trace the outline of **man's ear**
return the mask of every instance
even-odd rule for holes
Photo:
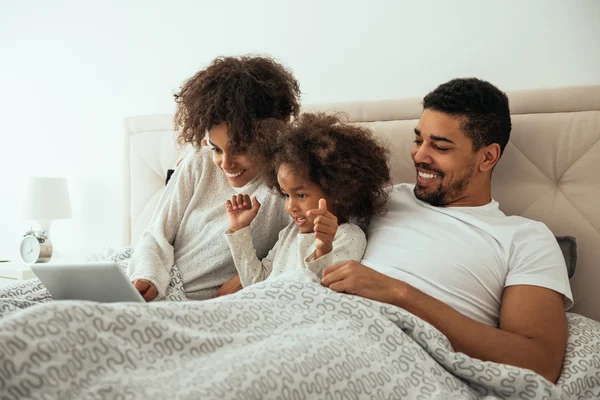
[[[501,150],[499,144],[493,143],[480,149],[480,157],[481,163],[480,161],[479,168],[480,172],[491,171],[494,166],[495,166],[499,159],[501,154]]]

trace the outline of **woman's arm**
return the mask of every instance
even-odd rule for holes
[[[200,164],[196,152],[185,157],[181,165],[177,168],[162,194],[149,225],[137,243],[128,268],[128,275],[132,281],[141,280],[149,281],[157,290],[159,298],[164,296],[170,280],[170,272],[174,263],[174,249],[173,244],[182,220],[194,193],[196,178],[199,174]]]

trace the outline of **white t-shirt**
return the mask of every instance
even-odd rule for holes
[[[287,227],[280,231],[278,241],[263,260],[258,259],[253,244],[252,233],[248,227],[232,233],[228,230],[225,235],[229,244],[242,286],[246,287],[252,284],[276,277],[285,272],[296,269],[304,269],[309,270],[320,277],[324,268],[346,261],[360,261],[364,253],[366,245],[365,233],[356,225],[349,223],[339,224],[333,243],[333,250],[327,254],[315,260],[314,256],[316,249],[315,243],[316,239],[313,233],[301,233],[295,223],[291,222]]]
[[[417,199],[413,193],[414,185],[402,184],[394,186],[389,201],[387,214],[372,220],[367,233],[368,243],[362,263],[393,278],[404,281],[449,305],[459,312],[473,319],[491,326],[498,326],[502,294],[505,287],[515,285],[534,285],[551,289],[564,295],[566,308],[572,307],[573,301],[565,261],[555,237],[543,223],[518,216],[506,216],[499,208],[499,204],[493,200],[486,205],[477,207],[436,207]]]

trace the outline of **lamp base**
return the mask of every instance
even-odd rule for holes
[[[39,235],[49,239],[50,234],[50,228],[53,221],[53,220],[42,219],[37,221],[40,227],[40,230],[35,232]]]
[[[37,238],[40,244],[40,257],[36,263],[47,263],[51,260],[53,253],[53,247],[52,243],[49,238],[50,232],[50,228],[53,221],[48,219],[36,220],[41,228],[33,233]]]

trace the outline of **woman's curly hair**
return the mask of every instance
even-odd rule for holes
[[[299,84],[290,71],[271,58],[259,56],[243,56],[239,57],[218,57],[206,68],[200,71],[184,83],[179,92],[175,96],[177,107],[174,119],[176,126],[180,128],[178,140],[181,144],[191,143],[199,149],[207,131],[213,126],[224,122],[228,123],[229,135],[231,148],[235,152],[249,151],[257,136],[270,134],[261,127],[261,122],[273,119],[287,122],[292,117],[297,116],[300,108],[299,98],[300,94]],[[252,148],[252,152],[261,150]]]
[[[362,227],[367,225],[372,216],[385,214],[391,178],[388,163],[389,150],[377,141],[371,131],[363,127],[342,122],[338,117],[321,113],[302,113],[299,118],[281,128],[274,150],[272,168],[268,176],[269,186],[276,189],[281,193],[277,179],[277,171],[282,164],[286,164],[312,182],[320,186],[326,195],[335,201],[337,217],[342,221],[351,221]]]

